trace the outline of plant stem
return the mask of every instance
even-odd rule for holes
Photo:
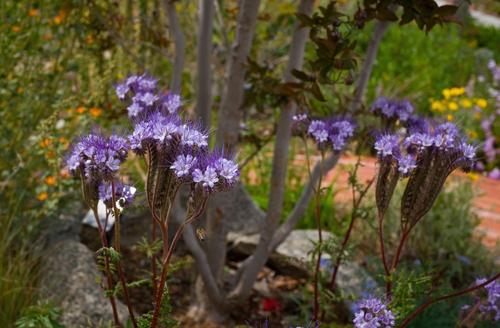
[[[322,171],[322,164],[320,165],[320,177],[318,181],[318,186],[316,192],[315,213],[316,223],[318,230],[318,240],[319,244],[314,276],[314,301],[313,316],[313,320],[318,320],[319,306],[319,277],[321,257],[322,238],[321,217],[321,197]],[[324,151],[321,154],[321,163],[324,161]]]
[[[98,213],[97,208],[93,207],[92,211],[96,220],[97,224],[102,247],[108,248],[108,245],[105,233],[100,222]],[[109,262],[109,258],[107,254],[105,254],[104,258],[105,272],[107,280],[107,287],[108,291],[112,289],[113,284],[111,275]],[[110,293],[109,298],[112,307],[113,317],[114,322],[116,326],[121,327],[121,324],[119,320],[116,304],[114,296]]]
[[[400,325],[399,328],[407,327],[410,322],[417,317],[417,316],[431,305],[437,302],[445,300],[463,295],[479,289],[500,278],[500,273],[497,273],[496,275],[482,283],[457,292],[452,293],[439,297],[429,300],[422,304],[406,317]]]
[[[386,274],[387,277],[391,276],[390,275],[389,267],[388,266],[385,252],[385,248],[383,236],[383,223],[384,215],[379,213],[378,218],[378,231],[379,239],[381,254],[384,270]]]
[[[119,279],[123,289],[125,301],[133,326],[135,328],[137,327],[137,323],[132,308],[127,285],[122,266],[121,265],[121,259],[119,259],[117,265],[117,270]],[[120,254],[120,224],[119,226],[120,218],[120,213],[116,205],[116,195],[115,184],[114,180],[111,180],[112,194],[113,209],[115,220],[115,238],[114,243],[116,251]]]
[[[206,204],[206,199],[204,199],[201,207],[194,213],[190,217],[189,215],[177,230],[174,236],[172,243],[169,248],[167,253],[162,262],[162,268],[159,285],[156,290],[154,310],[152,319],[151,324],[151,328],[157,328],[158,322],[165,285],[168,272],[168,268],[170,260],[177,243],[181,236],[183,232],[185,227],[189,224],[195,219],[200,216],[204,209]]]

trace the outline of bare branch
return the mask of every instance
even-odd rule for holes
[[[274,251],[290,234],[302,216],[303,217],[313,193],[314,189],[317,185],[322,171],[324,176],[337,164],[340,154],[332,154],[321,163],[317,163],[312,172],[309,180],[304,188],[300,197],[286,220],[279,228],[274,235],[268,251],[270,252]]]
[[[223,304],[223,296],[213,275],[205,253],[199,244],[191,225],[187,225],[183,232],[183,239],[194,258],[199,273],[203,281],[208,295],[211,300],[217,304]],[[178,196],[173,206],[172,216],[177,224],[182,224],[185,213],[180,203]]]
[[[390,22],[386,21],[377,21],[375,26],[371,40],[368,47],[366,57],[360,72],[355,92],[354,98],[351,104],[350,111],[353,112],[357,110],[362,102],[371,74],[381,40],[386,31],[389,26]]]
[[[174,39],[175,51],[174,63],[173,70],[170,87],[173,93],[179,94],[181,90],[182,72],[184,67],[185,53],[185,38],[180,26],[178,19],[177,13],[175,7],[175,1],[171,0],[165,0],[165,9],[167,13],[168,17],[170,31]]]
[[[198,116],[206,129],[210,128],[212,98],[211,95],[211,89],[212,85],[211,80],[211,65],[212,43],[212,33],[214,9],[214,0],[200,0],[200,7],[198,31],[198,38],[197,65],[198,69],[196,109]]]

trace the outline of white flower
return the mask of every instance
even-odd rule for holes
[[[219,161],[218,165],[219,175],[223,177],[230,182],[235,181],[238,176],[238,166],[234,161],[223,158],[222,157]]]
[[[217,173],[215,168],[211,166],[208,166],[203,173],[200,169],[195,169],[192,175],[193,177],[193,181],[196,183],[201,183],[202,186],[206,188],[213,188],[215,184],[219,181]]]

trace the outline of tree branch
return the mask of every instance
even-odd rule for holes
[[[183,233],[183,239],[194,258],[199,273],[203,281],[208,295],[211,300],[217,304],[223,304],[223,296],[213,275],[205,253],[198,243],[196,236],[191,225],[187,225]],[[183,224],[183,219],[186,214],[181,205],[178,196],[173,206],[172,216],[177,224]]]
[[[390,23],[387,21],[377,21],[374,29],[372,37],[368,46],[366,57],[360,72],[356,87],[354,98],[351,104],[350,111],[353,112],[357,110],[361,104],[363,100],[371,74],[381,40],[387,29]]]
[[[198,30],[198,37],[197,66],[198,70],[196,110],[199,118],[203,124],[205,130],[210,128],[212,98],[211,95],[211,65],[212,43],[212,35],[214,8],[214,0],[200,0],[200,8]]]
[[[275,233],[269,248],[269,252],[274,251],[290,234],[298,222],[303,216],[306,210],[315,188],[320,178],[321,172],[321,165],[323,165],[323,174],[325,175],[337,164],[340,154],[332,154],[323,161],[323,164],[319,163],[316,164],[312,172],[309,180],[305,186],[299,199],[286,220]]]
[[[269,255],[269,247],[283,210],[283,203],[287,170],[292,118],[296,110],[297,104],[292,100],[290,100],[280,114],[277,129],[276,143],[275,143],[269,200],[269,204],[265,222],[262,226],[259,242],[255,251],[249,260],[236,286],[230,295],[230,299],[241,299],[247,296],[251,290],[258,273],[267,260]],[[284,75],[284,82],[291,82],[295,80],[291,73],[293,69],[300,69],[302,66],[306,41],[308,36],[308,29],[303,27],[297,22],[293,33],[287,68]],[[314,4],[314,0],[301,0],[298,11],[299,13],[310,16],[312,12]]]
[[[181,91],[182,73],[184,67],[185,53],[185,38],[180,26],[178,19],[177,13],[175,7],[175,1],[171,0],[165,0],[165,9],[167,12],[169,23],[169,28],[174,40],[175,50],[174,62],[172,75],[170,87],[173,93],[180,94]]]

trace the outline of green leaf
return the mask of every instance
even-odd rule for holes
[[[317,83],[313,83],[310,90],[314,97],[318,100],[323,102],[326,101],[326,100],[323,95],[319,86]]]
[[[444,5],[439,7],[434,10],[434,14],[436,14],[442,17],[453,16],[456,12],[458,9],[458,7],[454,5]]]
[[[293,76],[300,80],[312,82],[316,80],[315,79],[314,77],[309,75],[302,71],[295,69],[294,68],[291,72]]]

